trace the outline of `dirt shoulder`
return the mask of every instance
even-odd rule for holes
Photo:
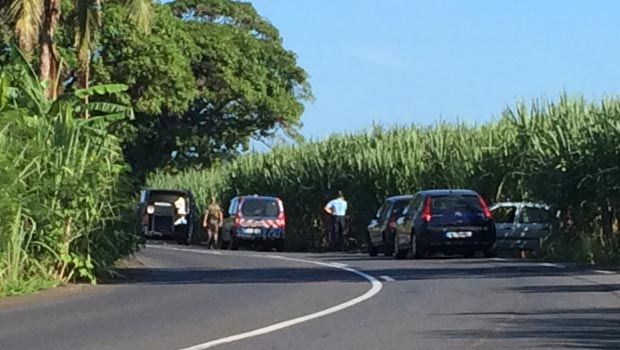
[[[78,283],[70,283],[43,290],[37,292],[6,297],[0,297],[0,310],[10,309],[23,306],[44,302],[51,302],[61,300],[65,298],[85,293],[91,293],[109,288],[112,285],[122,281],[125,277],[114,272],[118,270],[129,270],[133,268],[143,268],[146,266],[141,260],[134,256],[122,260],[118,262],[110,275],[99,278],[97,285]]]

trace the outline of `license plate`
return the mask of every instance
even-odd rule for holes
[[[261,229],[257,228],[246,228],[245,230],[244,228],[244,233],[249,234],[257,234],[261,233]]]
[[[468,238],[472,237],[472,232],[470,231],[459,231],[455,232],[446,232],[445,235],[448,238]]]

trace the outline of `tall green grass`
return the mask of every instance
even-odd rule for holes
[[[572,242],[594,261],[617,258],[617,252],[609,248],[605,254],[589,254],[595,241],[607,246],[616,244],[620,202],[620,99],[611,99],[590,103],[581,98],[562,96],[557,102],[533,101],[529,106],[520,102],[513,108],[506,109],[498,120],[480,125],[461,123],[439,123],[432,126],[414,126],[385,129],[376,126],[366,132],[331,136],[324,140],[288,147],[280,147],[263,154],[247,154],[226,165],[202,171],[192,170],[176,175],[157,173],[150,177],[148,186],[192,188],[204,202],[207,195],[214,194],[225,201],[234,194],[255,193],[278,195],[285,200],[288,216],[289,248],[312,249],[319,246],[325,233],[321,208],[336,190],[343,189],[351,205],[352,232],[359,240],[364,234],[364,228],[384,196],[413,192],[426,188],[473,188],[492,202],[504,199],[546,201],[559,211],[558,238],[552,242]],[[568,253],[557,244],[549,247],[549,254],[560,256]]]
[[[106,131],[110,122],[124,117],[130,110],[125,107],[100,101],[85,105],[80,100],[85,95],[105,95],[123,90],[120,86],[101,86],[61,96],[58,100],[47,100],[44,95],[44,87],[29,68],[22,64],[0,73],[0,188],[0,290],[0,294],[13,294],[78,279],[95,282],[97,272],[106,269],[117,259],[136,250],[138,239],[130,230],[127,213],[132,213],[130,189],[127,185],[127,170],[120,147],[120,141]],[[84,109],[88,109],[94,117],[87,120],[80,118]]]

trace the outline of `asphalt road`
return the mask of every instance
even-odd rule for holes
[[[237,252],[212,253],[200,248],[182,251],[176,245],[157,245],[146,248],[138,257],[144,265],[120,271],[126,278],[115,283],[51,297],[44,293],[26,302],[5,303],[0,306],[0,350],[128,349],[171,350],[210,348],[214,341],[228,338],[228,342],[211,348],[250,350],[270,349],[323,350],[339,349],[480,349],[620,349],[620,275],[580,266],[570,266],[511,260],[442,258],[403,261],[352,254],[312,254]],[[258,329],[264,334],[247,334]]]

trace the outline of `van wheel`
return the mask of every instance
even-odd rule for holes
[[[284,250],[284,242],[283,240],[281,241],[277,241],[274,245],[276,251],[279,252],[283,252]]]
[[[177,237],[177,244],[182,245],[189,245],[189,238],[187,234],[179,234]]]

